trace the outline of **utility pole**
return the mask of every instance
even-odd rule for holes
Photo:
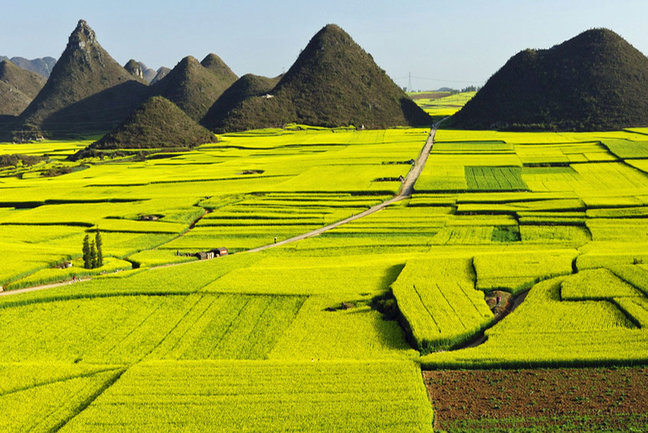
[[[412,87],[411,72],[409,72],[408,89],[408,91],[412,92],[413,91]]]

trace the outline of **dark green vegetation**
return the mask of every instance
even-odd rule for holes
[[[185,57],[161,80],[152,87],[153,94],[163,96],[171,101],[186,112],[188,116],[197,121],[203,118],[213,103],[230,85],[236,81],[237,77],[221,59],[214,54],[210,54],[201,63],[192,56]]]
[[[43,134],[51,136],[64,136],[73,133],[103,131],[109,130],[118,124],[136,107],[145,99],[148,90],[143,81],[131,75],[108,54],[97,41],[94,31],[82,19],[70,36],[68,44],[60,59],[56,64],[49,79],[40,93],[20,116],[16,128],[18,138],[29,138]]]
[[[7,60],[3,60],[0,64],[0,115],[18,115],[28,106],[31,101],[38,93],[45,83],[45,78],[33,72],[20,68],[13,63]]]
[[[372,57],[353,41],[349,35],[336,25],[327,25],[312,38],[295,63],[268,95],[250,97],[241,101],[219,120],[212,123],[221,125],[225,132],[267,127],[280,127],[287,123],[300,123],[327,127],[353,125],[358,127],[379,128],[401,125],[429,125],[431,120],[375,63]]]
[[[209,110],[201,122],[204,126],[212,130],[223,130],[225,127],[224,121],[228,112],[235,109],[240,105],[242,101],[255,97],[261,97],[270,93],[277,84],[281,77],[271,78],[250,74],[246,74],[240,78],[219,97]]]
[[[648,126],[648,60],[645,56],[617,34],[607,29],[593,29],[585,32],[570,40],[546,50],[525,50],[512,57],[486,84],[466,106],[451,119],[450,125],[455,128],[476,129],[544,130],[570,130],[579,131],[614,130],[632,126]]]
[[[87,148],[71,156],[71,160],[103,155],[111,155],[127,153],[135,153],[143,149],[160,150],[186,150],[200,144],[216,142],[216,138],[211,132],[196,123],[174,104],[163,97],[155,96],[148,100],[136,110],[118,127]]]
[[[0,167],[8,167],[21,165],[30,166],[42,161],[43,159],[42,157],[35,155],[13,154],[6,154],[4,155],[0,155]]]
[[[83,242],[82,255],[85,269],[95,269],[103,266],[103,242],[99,229],[96,232],[94,241],[90,241],[89,235],[85,235]]]

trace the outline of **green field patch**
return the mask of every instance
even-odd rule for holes
[[[367,305],[369,301],[367,296],[353,296],[346,298],[338,295],[310,296],[303,305],[292,324],[269,354],[269,359],[296,360],[372,359],[399,358],[416,358],[419,353],[409,347],[401,328],[396,321],[385,320],[380,313],[372,309]],[[340,309],[342,301],[353,307],[347,309]]]
[[[522,172],[521,168],[516,166],[506,167],[495,167],[489,166],[485,167],[473,166],[465,166],[465,174],[468,190],[495,191],[523,191],[528,189],[521,176]]]
[[[592,235],[592,240],[596,241],[633,242],[644,242],[648,241],[648,219],[608,218],[598,218],[594,219],[589,219],[585,222]]]
[[[217,432],[301,431],[320,432],[432,432],[432,412],[420,375],[420,370],[412,362],[396,361],[335,362],[301,362],[252,361],[248,362],[156,362],[141,364],[129,369],[118,382],[99,397],[80,415],[63,428],[61,432],[115,432],[138,431],[192,432],[212,431]]]
[[[346,256],[343,260],[337,257],[267,257],[249,267],[235,270],[216,280],[204,288],[203,292],[309,295],[314,294],[348,294],[375,293],[385,291],[400,272],[404,262],[403,257],[395,256]]]
[[[518,309],[486,332],[487,341],[479,346],[452,352],[430,354],[422,358],[423,365],[429,367],[473,368],[477,366],[484,367],[562,366],[597,365],[646,362],[648,358],[644,347],[648,342],[648,333],[639,328],[613,303],[605,301],[560,302],[560,288],[566,277],[559,277],[536,284]]]
[[[90,400],[113,382],[123,371],[119,369],[103,367],[92,367],[44,364],[46,365],[0,365],[0,374],[3,382],[0,403],[3,408],[3,414],[0,418],[0,429],[4,432],[41,432],[45,433],[57,430],[80,411],[86,401]]]
[[[491,240],[494,242],[510,243],[511,242],[519,242],[521,239],[519,228],[518,226],[505,225],[507,226],[495,226],[492,231]]]
[[[635,159],[648,158],[648,141],[633,141],[616,139],[618,140],[603,140],[602,143],[611,153],[622,159]]]
[[[640,241],[634,243],[610,241],[601,241],[599,242],[591,242],[579,248],[580,254],[576,261],[576,266],[579,271],[586,269],[599,268],[604,267],[616,271],[619,266],[648,263],[648,243]],[[638,287],[633,281],[632,284]]]
[[[585,208],[583,202],[577,199],[559,199],[555,200],[543,200],[525,201],[501,203],[457,203],[457,214],[509,214],[527,212],[546,212],[550,211],[561,212],[570,212],[579,211],[584,212]]]
[[[202,297],[186,314],[160,345],[146,358],[151,359],[175,359],[190,360],[213,359],[263,359],[272,349],[287,327],[291,324],[306,299],[298,296],[257,296],[235,295],[216,295]]]
[[[585,270],[580,272],[563,282],[561,288],[561,298],[568,301],[589,300],[599,300],[624,297],[640,297],[644,294],[606,269],[605,268]]]
[[[627,316],[631,317],[636,324],[642,328],[648,328],[648,299],[644,297],[639,298],[637,297],[623,297],[619,298],[615,298],[614,302],[617,307],[624,312]]]
[[[521,224],[519,227],[521,241],[525,243],[540,244],[570,244],[578,246],[582,245],[590,241],[590,235],[586,228],[574,225],[549,225],[543,224],[539,225],[529,224]]]
[[[585,215],[589,218],[648,218],[648,207],[642,207],[626,207],[610,208],[588,209]]]
[[[440,153],[470,154],[473,153],[489,153],[493,154],[498,153],[513,153],[514,149],[513,145],[504,142],[490,141],[454,142],[447,142],[435,141],[432,149],[431,154]]]
[[[648,296],[648,267],[645,265],[619,265],[617,266],[610,266],[609,268],[615,275],[642,291],[645,296]]]
[[[474,289],[474,280],[471,259],[442,259],[410,260],[391,287],[399,309],[406,321],[419,350],[424,353],[436,350],[451,348],[472,338],[487,326],[494,318],[484,299],[483,293]]]
[[[578,253],[574,250],[539,250],[510,253],[506,252],[502,253],[482,254],[475,255],[473,262],[476,274],[476,288],[481,290],[504,289],[516,294],[528,288],[537,281],[557,275],[572,274],[572,263]]]

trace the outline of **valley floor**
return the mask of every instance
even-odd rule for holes
[[[50,155],[50,162],[32,167],[14,167],[0,173],[0,252],[6,263],[0,271],[0,282],[7,291],[76,278],[86,281],[0,297],[0,431],[211,431],[432,432],[434,426],[451,431],[577,431],[587,426],[595,431],[613,431],[624,423],[640,431],[646,427],[642,378],[648,359],[648,190],[646,130],[570,134],[440,130],[412,194],[362,218],[354,217],[398,195],[430,133],[429,128],[363,131],[295,126],[289,129],[252,131],[222,136],[219,143],[143,161],[122,160],[70,166],[71,172],[57,177],[41,177],[82,144],[53,142],[23,147],[21,151]],[[83,237],[101,229],[106,260],[102,269],[83,270],[80,256]],[[528,292],[517,309],[496,324],[496,316],[509,297]],[[226,246],[232,255],[199,261],[194,254]],[[317,236],[283,242],[348,218],[352,219]],[[15,146],[1,145],[0,152],[16,153]],[[482,335],[484,343],[463,348]]]

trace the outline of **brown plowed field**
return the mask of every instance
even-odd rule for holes
[[[491,431],[496,432],[513,431],[538,432],[542,431],[637,432],[648,432],[648,368],[576,368],[568,369],[479,370],[459,371],[424,371],[423,376],[435,413],[435,429],[451,432]]]

